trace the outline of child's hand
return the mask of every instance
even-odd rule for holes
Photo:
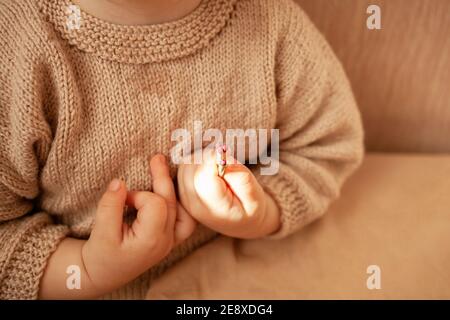
[[[240,238],[258,238],[275,232],[280,227],[280,220],[278,208],[272,198],[266,194],[249,169],[231,157],[227,155],[227,166],[223,178],[219,177],[217,172],[215,150],[205,149],[203,153],[203,161],[201,165],[189,164],[181,164],[178,170],[178,188],[180,201],[184,208],[197,220],[217,232],[230,236]]]
[[[112,182],[100,201],[97,210],[94,228],[89,239],[82,248],[82,259],[91,284],[97,292],[107,293],[129,282],[154,265],[161,261],[171,250],[174,246],[188,237],[194,230],[195,222],[181,207],[177,202],[174,186],[169,173],[169,169],[164,156],[159,155],[152,158],[150,165],[153,182],[153,192],[137,191],[127,192],[125,183],[118,180]],[[123,222],[123,210],[125,205],[136,207],[138,216],[131,226]]]

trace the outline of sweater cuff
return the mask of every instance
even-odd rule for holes
[[[53,225],[49,215],[44,213],[37,213],[32,216],[7,222],[0,226],[2,230],[0,246],[0,299],[38,299],[40,280],[44,273],[47,261],[50,256],[56,249],[59,243],[69,232],[68,227],[61,225]]]
[[[266,193],[274,200],[278,207],[280,212],[281,226],[276,232],[264,237],[270,239],[279,239],[287,236],[298,230],[305,225],[311,220],[308,213],[310,207],[307,200],[298,183],[298,175],[289,168],[280,164],[279,171],[276,175],[259,175],[260,168],[258,167],[252,169],[253,172],[257,180],[263,188]]]

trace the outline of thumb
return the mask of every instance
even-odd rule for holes
[[[228,186],[232,191],[235,196],[239,199],[246,212],[252,212],[258,208],[263,202],[260,200],[264,199],[265,194],[264,190],[257,180],[253,174],[245,165],[239,164],[232,164],[226,168],[226,172],[224,178]]]
[[[95,231],[96,236],[100,235],[103,238],[116,242],[120,242],[122,238],[123,213],[127,195],[126,186],[124,182],[118,179],[112,180],[107,189],[98,203],[95,221],[95,226],[93,232]]]
[[[178,245],[191,236],[195,229],[197,224],[196,220],[186,211],[182,205],[178,201],[177,206],[177,217],[175,223],[175,245]]]
[[[223,179],[228,187],[239,200],[246,212],[251,212],[261,204],[261,200],[264,195],[264,190],[258,182],[252,172],[245,165],[241,163],[230,154],[226,153],[226,159],[227,165]],[[210,173],[215,175],[218,179],[217,167],[209,165]],[[206,162],[212,163],[212,157],[210,152]]]
[[[197,165],[193,175],[193,184],[195,191],[204,204],[211,210],[219,211],[226,215],[233,202],[233,194],[223,179],[218,176],[215,154],[213,149],[205,149],[204,151],[201,165]]]

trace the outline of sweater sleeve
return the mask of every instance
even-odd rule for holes
[[[39,282],[44,272],[47,260],[60,241],[68,232],[68,227],[54,224],[50,215],[40,210],[36,204],[40,194],[39,185],[40,170],[44,165],[52,142],[52,133],[46,120],[43,108],[42,87],[45,80],[39,66],[39,61],[31,52],[38,52],[38,46],[31,41],[24,40],[17,24],[10,25],[10,17],[0,15],[0,166],[0,299],[37,299],[39,290]]]
[[[268,195],[273,197],[281,212],[281,229],[268,238],[280,238],[289,235],[324,214],[331,201],[338,197],[340,188],[345,179],[357,168],[361,161],[363,153],[363,134],[360,115],[354,99],[350,85],[341,65],[324,38],[297,4],[289,1],[280,1],[286,5],[283,16],[280,20],[285,21],[279,37],[276,57],[275,80],[277,92],[277,114],[276,127],[279,131],[279,153],[272,150],[272,154],[278,154],[279,164],[278,174],[272,175],[261,175],[259,166],[252,170]]]

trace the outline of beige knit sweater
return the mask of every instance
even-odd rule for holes
[[[80,29],[70,30],[66,25],[68,0],[0,0],[0,299],[37,299],[39,284],[48,258],[65,236],[87,238],[92,227],[96,204],[107,185],[115,176],[123,178],[130,189],[151,190],[151,179],[148,173],[148,158],[157,153],[170,154],[171,132],[179,127],[193,130],[193,121],[202,121],[204,128],[280,128],[280,169],[277,175],[261,177],[256,169],[255,174],[268,193],[274,197],[282,212],[282,228],[274,237],[286,236],[323,214],[331,200],[337,197],[341,184],[360,162],[363,148],[360,117],[348,82],[339,63],[325,41],[299,7],[289,0],[204,0],[192,13],[178,21],[148,26],[122,26],[108,23],[82,12]],[[177,249],[163,262],[125,287],[109,296],[115,298],[143,298],[152,279],[173,263],[213,237],[215,233],[200,226],[193,236]]]

